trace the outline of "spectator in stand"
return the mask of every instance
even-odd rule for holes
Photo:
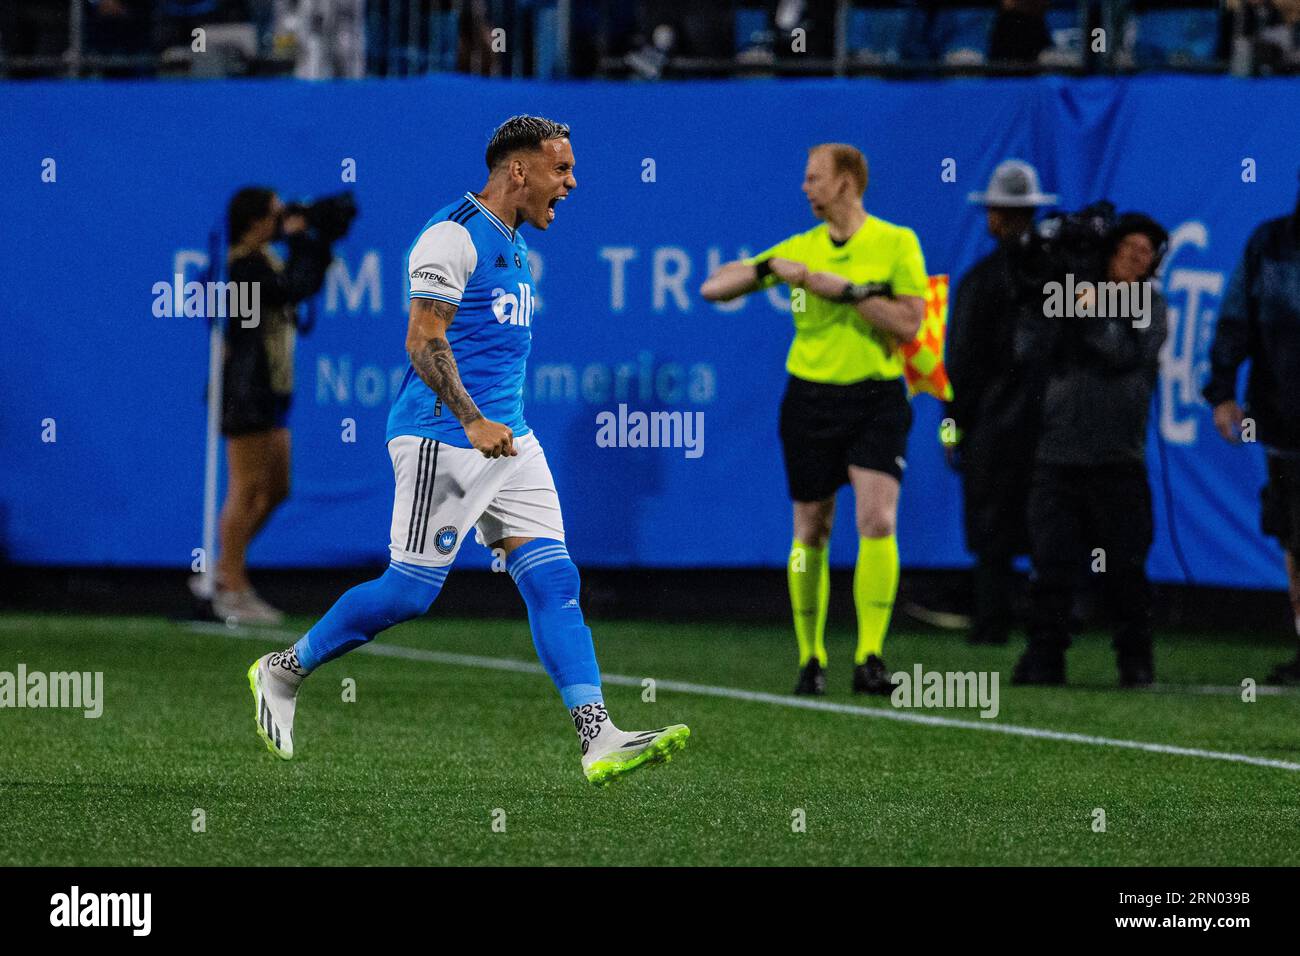
[[[102,56],[151,58],[138,63],[126,62],[105,67],[100,71],[104,76],[124,78],[148,76],[156,72],[151,57],[153,53],[153,0],[87,0],[88,10],[86,21],[86,52]]]
[[[4,58],[59,57],[67,50],[69,42],[68,17],[69,5],[67,0],[28,0],[23,3],[6,3],[0,6],[0,50]],[[8,68],[8,76],[12,78],[27,78],[52,74],[52,68],[32,67]]]
[[[1052,46],[1052,40],[1046,24],[1047,0],[1001,0],[999,11],[991,28],[988,58],[991,63],[1036,63],[1040,54]]]

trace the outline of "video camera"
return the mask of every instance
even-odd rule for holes
[[[1072,213],[1059,213],[1045,218],[1021,237],[1016,271],[1019,284],[1029,293],[1040,295],[1044,283],[1061,280],[1066,273],[1073,274],[1078,281],[1094,281],[1104,277],[1109,246],[1109,238],[1117,220],[1114,204],[1102,199]]]
[[[283,216],[302,215],[306,220],[309,228],[315,232],[318,237],[329,243],[336,242],[346,235],[359,212],[353,193],[348,190],[309,202],[297,201],[285,204]]]

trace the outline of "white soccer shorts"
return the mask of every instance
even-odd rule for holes
[[[532,433],[514,440],[517,456],[489,459],[473,448],[462,448],[415,436],[397,436],[388,443],[396,483],[389,549],[393,560],[428,567],[445,567],[452,563],[469,528],[476,527],[478,542],[486,546],[501,539],[516,536],[564,540],[562,516],[553,480],[540,443]]]

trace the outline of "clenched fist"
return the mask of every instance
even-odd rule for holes
[[[466,434],[474,448],[481,452],[487,458],[494,459],[505,456],[516,456],[517,452],[513,444],[513,432],[507,425],[484,418],[479,418],[465,426]]]

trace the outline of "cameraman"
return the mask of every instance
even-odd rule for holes
[[[299,330],[297,304],[320,291],[332,257],[330,245],[345,234],[355,212],[347,196],[323,201],[312,207],[285,207],[273,189],[246,186],[234,195],[228,204],[228,280],[233,283],[256,283],[261,308],[249,328],[236,319],[227,323],[223,375],[222,432],[227,438],[228,488],[219,523],[220,542],[214,594],[201,594],[202,583],[192,578],[191,587],[199,596],[209,598],[217,618],[248,624],[276,624],[283,615],[260,598],[247,577],[246,552],[249,543],[288,494],[291,452],[288,413],[292,397],[296,337]],[[289,249],[287,263],[273,250],[272,243],[281,239]],[[321,213],[338,211],[340,203],[352,211],[330,217]]]
[[[1141,687],[1153,683],[1150,593],[1144,567],[1153,537],[1152,505],[1146,471],[1145,444],[1150,401],[1158,375],[1158,355],[1167,331],[1164,300],[1150,282],[1167,248],[1167,232],[1144,214],[1128,213],[1115,220],[1110,203],[1099,203],[1076,215],[1045,220],[1043,256],[1057,271],[1052,278],[1069,291],[1071,272],[1074,284],[1104,280],[1141,293],[1126,309],[1110,308],[1118,301],[1095,285],[1057,315],[1047,307],[1047,287],[1038,287],[1040,310],[1026,313],[1025,327],[1018,331],[1016,347],[1023,361],[1041,363],[1041,422],[1027,509],[1033,568],[1029,644],[1011,677],[1015,684],[1065,684],[1065,652],[1070,643],[1070,611],[1083,568],[1097,572],[1112,621],[1120,687]]]

